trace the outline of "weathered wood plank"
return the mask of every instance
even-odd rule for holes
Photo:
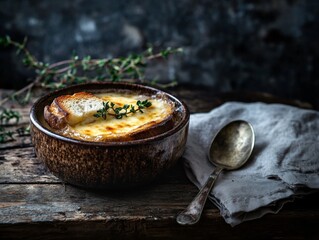
[[[288,221],[282,221],[279,226],[283,229],[275,228],[271,225],[269,229],[266,224],[271,224],[273,219],[270,219],[266,222],[262,222],[266,225],[249,224],[244,230],[240,229],[232,229],[220,222],[215,222],[212,224],[201,223],[195,226],[181,227],[183,226],[177,226],[174,220],[170,220],[154,222],[150,220],[141,220],[132,223],[128,221],[121,220],[99,221],[90,221],[84,224],[83,222],[69,222],[52,224],[48,223],[34,224],[30,224],[27,229],[22,225],[18,225],[13,229],[5,229],[2,233],[4,239],[30,239],[34,240],[41,239],[45,239],[49,240],[54,239],[125,239],[214,239],[268,239],[311,239],[315,240],[319,237],[315,230],[316,226],[311,219],[304,222],[309,226],[305,229],[301,229],[297,224],[301,219],[295,218]],[[295,225],[298,227],[293,227]]]
[[[191,200],[197,192],[196,188],[187,184],[176,184],[174,185],[162,183],[150,185],[144,188],[129,190],[124,190],[112,191],[108,190],[98,191],[83,189],[68,185],[64,186],[61,184],[1,184],[0,193],[0,223],[20,223],[37,222],[91,220],[124,219],[146,219],[150,218],[157,219],[174,218]],[[276,215],[276,218],[286,218],[294,217],[316,218],[318,221],[319,213],[319,207],[317,203],[319,197],[318,193],[296,201],[287,205],[281,212]],[[208,204],[205,209],[204,214],[206,218],[210,218],[216,220],[222,220],[217,209],[212,204]]]
[[[256,239],[256,237],[264,239],[316,239],[319,235],[317,228],[319,210],[310,198],[300,200],[302,204],[292,204],[293,207],[284,210],[276,215],[267,215],[261,219],[245,223],[233,228],[224,223],[217,210],[210,205],[205,209],[202,220],[196,226],[182,227],[175,222],[175,217],[189,202],[197,190],[181,183],[174,188],[169,184],[153,185],[146,189],[126,192],[89,191],[69,186],[65,188],[60,184],[41,184],[18,185],[7,184],[0,187],[0,234],[9,238],[13,236],[17,239],[40,239],[44,237],[48,239],[88,239],[92,237],[101,239],[107,236],[111,239],[116,239],[120,237],[138,237],[152,239],[158,238],[165,239],[176,239],[213,237],[231,239]],[[305,206],[312,206],[312,211],[305,211]],[[318,193],[314,198],[319,199]]]
[[[263,222],[258,220],[236,228],[232,228],[219,221],[214,221],[213,223],[205,222],[201,222],[194,226],[178,226],[174,219],[167,219],[159,221],[155,221],[148,219],[143,219],[132,221],[119,219],[106,221],[102,220],[82,222],[81,221],[52,223],[45,222],[40,224],[36,223],[29,224],[27,228],[22,224],[15,225],[15,228],[9,228],[0,229],[2,235],[2,239],[33,239],[31,240],[44,239],[48,240],[55,239],[135,239],[228,239],[268,239],[311,239],[315,240],[319,238],[316,228],[316,223],[313,218],[307,219],[303,219],[296,217],[288,219],[283,219],[279,218],[275,222],[273,217],[265,217]],[[307,227],[300,227],[301,220]]]
[[[13,223],[63,221],[107,220],[108,219],[127,219],[170,218],[186,204],[186,199],[190,199],[196,192],[196,188],[190,188],[188,184],[179,184],[178,188],[174,188],[169,184],[158,184],[149,186],[146,188],[133,190],[121,190],[117,192],[111,191],[96,191],[81,189],[69,185],[65,187],[60,184],[32,184],[24,185],[2,184],[0,191],[0,207],[1,211],[0,220],[1,223]],[[216,208],[214,214],[218,214]]]
[[[0,143],[0,151],[2,150],[6,150],[16,148],[21,148],[33,146],[32,145],[31,139],[29,134],[23,135],[20,136],[19,134],[15,133],[14,132],[13,138],[14,136],[14,140],[12,141],[8,141],[4,143]],[[7,130],[14,130],[14,131],[18,128],[16,127]]]
[[[34,152],[33,147],[27,147],[23,148],[17,148],[5,150],[0,150],[0,184],[5,183],[39,183],[48,182],[55,183],[60,181],[49,172],[45,166],[42,161],[37,158]]]

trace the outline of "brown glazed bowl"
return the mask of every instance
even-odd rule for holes
[[[174,165],[181,156],[184,150],[187,138],[189,119],[189,112],[185,104],[169,94],[154,88],[140,85],[124,83],[113,83],[93,83],[77,85],[58,90],[38,99],[34,104],[30,111],[31,134],[36,154],[45,164],[51,172],[65,182],[82,187],[103,189],[104,188],[117,188],[130,187],[149,183]],[[54,133],[44,119],[43,113],[45,105],[50,105],[54,98],[63,95],[83,91],[94,93],[102,92],[108,89],[127,89],[149,94],[164,94],[175,103],[176,108],[175,115],[175,123],[173,127],[166,131],[157,135],[141,139],[122,142],[91,142],[73,139]]]

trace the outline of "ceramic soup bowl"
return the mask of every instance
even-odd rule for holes
[[[52,173],[58,177],[64,182],[83,187],[92,188],[115,188],[130,187],[149,183],[173,166],[182,155],[186,144],[189,121],[189,112],[186,105],[173,96],[167,93],[157,89],[141,85],[124,83],[113,83],[93,83],[77,85],[58,90],[40,98],[34,104],[30,111],[31,133],[32,139],[37,157],[41,159]],[[84,91],[92,93],[100,93],[108,89],[121,90],[126,89],[149,95],[156,94],[162,94],[167,97],[175,104],[174,117],[172,126],[164,131],[129,141],[109,142],[92,142],[73,139],[56,133],[46,122],[43,115],[44,107],[51,104],[54,99],[59,96]]]

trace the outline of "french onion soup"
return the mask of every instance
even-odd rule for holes
[[[129,90],[110,90],[100,93],[78,92],[71,95],[63,95],[54,99],[52,103],[44,108],[44,118],[51,128],[57,133],[74,139],[97,142],[123,141],[127,141],[150,137],[164,132],[172,128],[174,124],[174,118],[175,104],[167,97],[161,94],[151,95],[142,94]]]

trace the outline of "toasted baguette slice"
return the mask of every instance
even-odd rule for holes
[[[79,92],[72,95],[65,95],[55,98],[51,105],[45,107],[44,112],[44,117],[47,122],[52,128],[57,129],[61,129],[68,125],[72,126],[84,121],[87,122],[93,121],[94,117],[93,115],[100,109],[103,107],[103,100],[90,93],[84,92]]]

